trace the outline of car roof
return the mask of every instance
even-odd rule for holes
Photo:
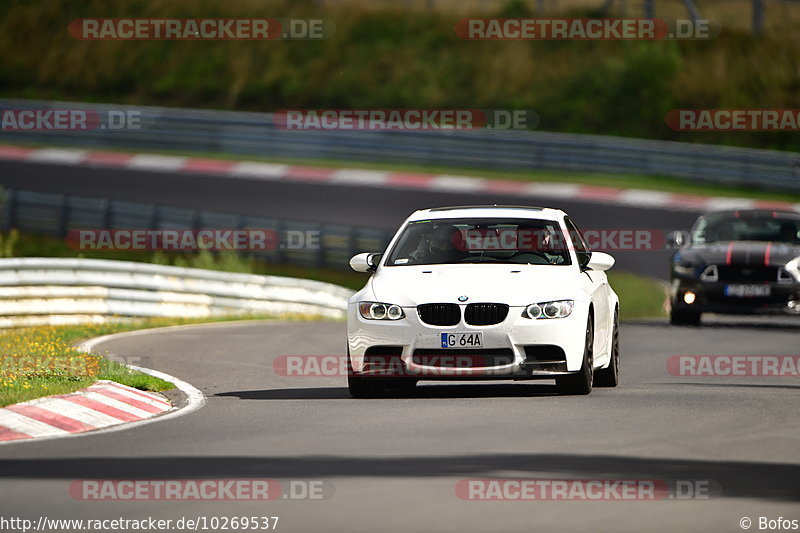
[[[424,209],[416,211],[408,218],[412,221],[435,219],[472,218],[512,218],[539,219],[557,221],[566,214],[562,211],[557,209],[540,207],[515,205],[494,205],[449,206]]]
[[[701,218],[712,216],[725,216],[745,218],[755,218],[762,217],[769,218],[782,217],[795,218],[800,219],[800,213],[794,211],[765,209],[730,209],[728,210],[722,210],[714,211],[703,214]]]

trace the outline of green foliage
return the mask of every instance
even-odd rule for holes
[[[460,107],[536,109],[542,118],[542,129],[798,149],[800,137],[788,134],[730,133],[676,133],[665,127],[664,116],[672,107],[771,107],[800,108],[799,77],[800,45],[791,16],[784,21],[770,14],[773,28],[757,39],[744,30],[730,29],[725,18],[723,35],[708,41],[655,42],[463,41],[455,35],[454,24],[465,13],[422,12],[391,4],[338,7],[334,2],[246,0],[223,2],[208,0],[59,0],[37,1],[7,0],[0,7],[0,95],[7,96],[269,111],[287,108],[330,107]],[[329,19],[337,30],[328,40],[314,41],[78,41],[65,30],[70,20],[81,17],[127,17],[132,15],[152,17],[308,17]],[[534,1],[510,0],[488,15],[515,17],[535,16]],[[598,12],[567,3],[569,17],[597,16]],[[739,16],[722,10],[722,17]]]
[[[0,258],[8,258],[15,257],[15,248],[19,239],[19,233],[17,229],[13,229],[5,234],[0,233]]]
[[[664,126],[664,116],[677,105],[670,88],[681,68],[682,59],[674,43],[627,42],[622,44],[622,54],[604,59],[599,65],[587,66],[573,74],[557,93],[551,95],[543,128],[550,129],[560,125],[560,129],[573,132],[594,131],[606,131],[610,128],[623,135],[657,137]]]

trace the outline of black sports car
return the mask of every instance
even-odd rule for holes
[[[698,218],[687,239],[676,238],[676,243],[680,247],[673,256],[671,267],[671,323],[676,324],[699,324],[703,312],[734,314],[771,312],[800,314],[800,213],[765,210],[716,211]]]

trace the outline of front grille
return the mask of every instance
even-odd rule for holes
[[[513,350],[509,348],[499,348],[495,349],[415,349],[412,359],[415,364],[426,366],[444,368],[472,368],[501,366],[510,364],[514,362]]]
[[[718,265],[719,279],[720,282],[773,282],[778,280],[778,267],[769,267],[761,265]]]
[[[467,305],[465,312],[465,323],[478,326],[487,325],[491,325],[501,323],[507,317],[509,310],[509,306],[505,304],[487,303],[475,303]]]
[[[424,304],[417,306],[417,311],[420,318],[426,324],[437,326],[452,326],[459,323],[461,316],[459,305],[447,303],[433,303],[431,304]]]

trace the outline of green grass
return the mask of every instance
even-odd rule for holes
[[[666,316],[665,303],[666,293],[662,284],[655,280],[625,272],[613,271],[608,272],[609,283],[620,298],[620,320],[625,321],[646,318],[661,318]]]
[[[0,406],[21,402],[47,395],[68,393],[85,387],[97,380],[111,380],[143,390],[156,391],[172,389],[174,385],[166,381],[130,369],[117,362],[106,359],[101,356],[86,353],[71,344],[73,340],[111,332],[118,328],[122,331],[133,324],[111,324],[99,328],[95,326],[34,327],[0,332],[0,353],[4,354],[0,366]]]
[[[156,318],[121,320],[98,324],[86,324],[66,326],[46,326],[14,329],[0,332],[0,366],[0,407],[45,396],[69,393],[86,387],[98,380],[110,380],[145,391],[163,391],[173,389],[172,383],[129,368],[116,361],[109,360],[99,354],[89,354],[75,346],[79,341],[110,334],[143,329],[181,325],[252,319],[270,319],[275,317],[263,315],[237,315],[233,316],[194,318]],[[281,319],[297,319],[310,317],[290,316]]]
[[[406,9],[406,2],[360,2],[354,4],[290,0],[180,0],[144,2],[140,0],[4,0],[0,10],[0,96],[261,111],[294,108],[433,108],[534,109],[541,115],[541,130],[605,134],[794,150],[800,149],[800,137],[794,132],[673,132],[663,122],[668,110],[679,108],[800,108],[800,86],[798,82],[800,5],[795,2],[772,2],[766,11],[767,32],[754,37],[748,29],[749,2],[739,2],[734,11],[729,0],[705,0],[699,7],[702,15],[722,24],[723,32],[715,39],[692,41],[464,41],[453,32],[456,20],[469,15],[519,17],[535,16],[536,1],[491,2],[477,12]],[[71,19],[89,17],[230,17],[328,18],[337,27],[330,39],[313,41],[83,41],[72,38],[66,30]],[[597,2],[559,4],[563,11],[549,10],[545,16],[597,17],[602,15]],[[658,15],[685,17],[686,10],[678,0],[658,1]],[[630,6],[629,16],[639,16],[642,8]]]

